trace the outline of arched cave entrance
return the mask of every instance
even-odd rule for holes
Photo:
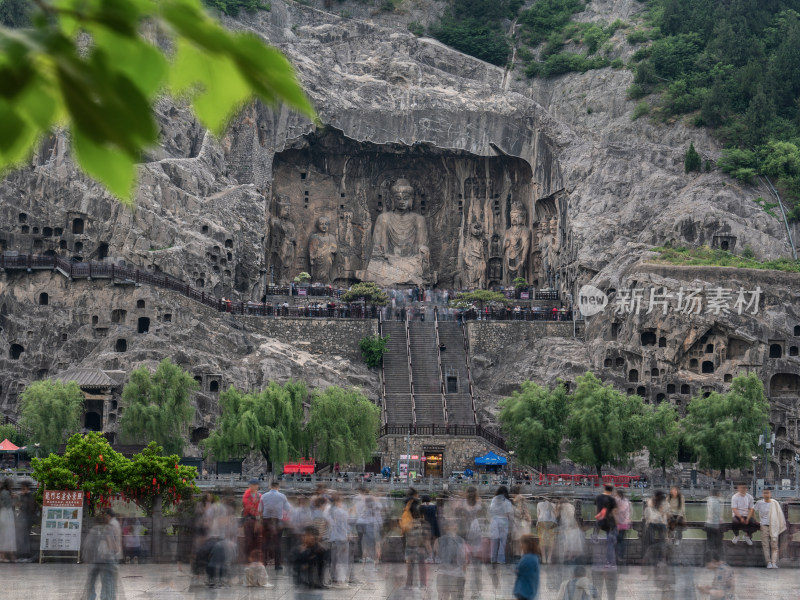
[[[87,430],[92,431],[98,432],[102,430],[102,418],[100,414],[96,412],[86,412],[84,420],[84,426]]]

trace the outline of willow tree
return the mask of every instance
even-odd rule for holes
[[[576,379],[577,386],[570,398],[569,413],[566,424],[566,431],[569,442],[567,454],[569,458],[578,464],[592,466],[596,469],[598,476],[602,475],[602,465],[619,465],[628,458],[629,453],[641,450],[645,443],[647,415],[643,400],[638,396],[626,396],[615,389],[609,384],[605,384],[591,373],[590,371]]]
[[[65,442],[69,436],[80,430],[80,421],[84,403],[84,396],[76,382],[63,383],[50,380],[42,380],[31,383],[21,394],[21,425],[31,431],[31,442],[39,443],[44,454],[55,452],[61,444]]]
[[[315,391],[312,397],[309,421],[306,430],[308,438],[314,449],[314,455],[318,460],[334,463],[358,464],[370,461],[377,446],[380,424],[380,409],[357,389],[346,390],[336,386],[331,386],[322,391]]]
[[[537,465],[545,465],[559,462],[561,444],[564,434],[568,408],[568,395],[564,384],[559,384],[553,391],[527,380],[521,384],[521,390],[513,392],[511,397],[503,399],[499,404],[500,410],[498,417],[508,444],[516,453],[522,464]]]
[[[240,458],[252,451],[257,451],[274,466],[302,456],[307,448],[305,433],[303,429],[304,411],[303,403],[309,398],[306,386],[300,382],[288,382],[282,386],[275,382],[270,382],[269,386],[261,392],[245,393],[233,387],[221,394],[220,399],[221,413],[216,430],[202,444],[213,453],[217,460]]]
[[[121,432],[124,440],[148,443],[154,441],[169,454],[181,454],[183,449],[189,426],[196,412],[191,400],[191,394],[198,388],[198,384],[189,373],[173,363],[166,357],[158,366],[153,374],[145,365],[132,371],[128,384],[123,389],[122,398],[124,410],[121,420]]]

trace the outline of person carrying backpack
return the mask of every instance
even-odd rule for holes
[[[590,600],[598,596],[597,592],[590,580],[586,575],[586,569],[582,566],[576,566],[570,579],[562,583],[556,600]]]

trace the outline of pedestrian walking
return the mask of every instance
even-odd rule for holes
[[[16,500],[17,510],[16,534],[17,550],[17,562],[29,563],[33,561],[35,550],[31,542],[31,530],[33,525],[37,522],[38,512],[38,505],[31,490],[29,482],[23,480],[20,485],[20,492]]]
[[[282,570],[281,538],[284,518],[291,514],[292,508],[285,495],[279,491],[279,482],[273,481],[270,485],[270,491],[262,495],[258,505],[258,511],[262,518],[263,550],[265,564],[268,564],[269,559],[273,558],[276,572]]]
[[[514,512],[514,508],[509,496],[507,488],[501,485],[497,490],[489,506],[491,549],[491,562],[494,564],[505,564],[505,548],[507,543],[511,520],[513,519]]]
[[[17,550],[16,527],[14,509],[14,500],[12,496],[11,489],[10,480],[6,477],[0,484],[0,562],[14,562]]]
[[[539,540],[539,544],[542,560],[542,564],[549,564],[553,562],[553,555],[555,548],[555,543],[557,532],[557,519],[555,505],[547,498],[542,498],[537,504],[537,532]]]
[[[787,529],[785,517],[778,501],[772,498],[770,489],[764,488],[762,499],[755,503],[755,513],[760,524],[761,541],[766,567],[776,569],[778,568],[779,552],[779,536]]]
[[[605,484],[603,494],[596,497],[595,502],[597,513],[595,516],[596,523],[595,528],[595,537],[596,539],[598,529],[606,532],[606,542],[605,567],[610,568],[616,568],[616,552],[617,532],[616,517],[617,503],[613,496],[614,486],[610,484]]]
[[[516,577],[513,590],[514,597],[518,600],[534,600],[538,595],[540,580],[540,554],[536,538],[531,535],[525,535],[521,540],[523,554],[516,568]]]
[[[723,534],[720,527],[722,515],[722,507],[718,490],[711,489],[706,500],[706,515],[705,520],[706,542],[706,562],[708,558],[713,552],[721,556],[722,548],[722,540]]]
[[[646,557],[649,563],[656,566],[664,566],[666,562],[666,548],[668,509],[665,493],[659,490],[648,501],[644,509],[645,529],[645,537]]]
[[[244,556],[249,558],[253,553],[253,551],[259,549],[261,545],[261,523],[259,509],[259,503],[261,499],[261,495],[259,492],[259,480],[254,478],[249,481],[249,487],[244,493],[242,499],[243,508],[242,511],[244,535]]]
[[[624,563],[626,558],[626,537],[632,526],[632,519],[631,512],[632,506],[623,489],[618,488],[615,493],[615,498],[617,505],[616,519],[617,521],[617,541],[616,556],[618,562]]]

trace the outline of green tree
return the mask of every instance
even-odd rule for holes
[[[723,479],[726,469],[746,467],[750,462],[752,454],[757,450],[758,437],[769,417],[769,404],[765,395],[763,384],[755,372],[747,375],[739,375],[733,379],[730,391],[725,394],[713,392],[707,397],[697,396],[690,401],[687,416],[683,422],[685,433],[685,442],[697,455],[701,467],[719,469]]]
[[[387,345],[390,335],[384,336],[368,336],[361,339],[359,345],[364,362],[371,368],[378,368],[381,364],[382,358],[387,349]]]
[[[689,148],[686,153],[685,158],[685,172],[687,173],[696,171],[700,171],[702,164],[701,159],[694,146],[692,141]]]
[[[233,115],[254,97],[272,106],[284,103],[314,119],[314,110],[303,93],[289,62],[277,49],[267,46],[256,34],[228,31],[203,10],[200,0],[114,0],[110,2],[86,2],[82,0],[40,0],[32,19],[35,27],[29,30],[0,29],[0,132],[0,170],[23,163],[32,152],[39,138],[57,126],[69,126],[75,157],[82,168],[124,201],[131,201],[137,163],[145,149],[157,142],[158,132],[152,104],[166,92],[187,98],[200,122],[215,134],[220,135]],[[152,31],[159,44],[150,43],[139,33],[145,28]]]
[[[651,467],[657,467],[662,469],[662,473],[666,476],[666,468],[673,465],[677,459],[678,450],[681,434],[678,411],[669,403],[663,402],[655,408],[647,412],[645,424],[646,432],[646,443],[649,453],[649,463]]]
[[[759,85],[756,93],[749,104],[745,116],[745,122],[747,126],[748,136],[747,142],[753,146],[761,144],[766,139],[769,134],[769,130],[773,123],[776,115],[773,102],[769,99],[764,91],[763,87]]]
[[[216,429],[203,443],[213,454],[217,460],[225,460],[233,457],[241,458],[251,451],[257,451],[275,466],[303,456],[308,446],[303,427],[304,412],[303,405],[308,399],[308,390],[302,382],[288,382],[282,386],[273,381],[261,392],[244,393],[233,387],[221,394],[220,401],[221,412]]]
[[[80,430],[81,425],[80,420],[84,406],[84,396],[76,382],[63,383],[50,380],[42,380],[31,383],[21,394],[21,425],[32,432],[32,442],[39,443],[43,453],[55,452],[61,444],[65,442],[70,435]]]
[[[609,384],[604,384],[590,372],[577,378],[577,386],[570,399],[569,412],[566,422],[566,432],[568,440],[568,457],[578,464],[592,466],[596,469],[598,476],[602,475],[602,465],[617,465],[627,458],[630,453],[640,450],[644,445],[646,418],[643,400],[638,396],[626,396],[617,391]]]
[[[509,300],[501,293],[488,290],[477,290],[469,292],[462,292],[457,294],[456,298],[452,299],[449,304],[453,307],[458,308],[466,308],[476,303],[482,309],[486,304],[495,303],[505,303]]]
[[[195,413],[190,394],[199,387],[190,374],[166,358],[158,366],[153,374],[146,366],[141,366],[132,372],[122,394],[124,409],[121,421],[121,431],[124,438],[144,442],[154,441],[163,447],[170,454],[178,454],[182,452],[189,425]]]
[[[346,390],[332,385],[323,391],[315,391],[312,395],[309,420],[306,429],[308,439],[312,446],[315,459],[331,463],[356,464],[368,462],[376,449],[380,426],[380,408],[357,390]]]
[[[513,392],[512,396],[502,400],[499,405],[500,411],[498,417],[508,444],[515,450],[518,458],[523,464],[536,465],[545,465],[559,462],[561,443],[563,439],[568,412],[568,396],[565,386],[561,383],[552,391],[529,381],[521,383],[521,390]]]
[[[17,446],[22,447],[28,444],[28,439],[26,435],[18,430],[14,425],[7,424],[5,425],[0,425],[0,441],[7,439]]]
[[[110,507],[111,498],[120,493],[125,501],[132,501],[149,513],[157,495],[163,497],[165,508],[177,503],[195,491],[194,481],[196,474],[196,468],[178,465],[178,456],[161,457],[162,449],[154,443],[135,455],[130,460],[112,449],[107,440],[96,431],[85,435],[75,434],[67,441],[66,451],[62,456],[51,454],[45,458],[32,458],[33,478],[40,484],[36,495],[41,502],[43,489],[68,490],[84,490],[85,500],[90,514],[95,514],[98,508]]]
[[[362,300],[368,305],[375,306],[385,306],[388,302],[388,295],[373,282],[369,281],[353,284],[349,290],[342,295],[342,301],[350,303]]]

